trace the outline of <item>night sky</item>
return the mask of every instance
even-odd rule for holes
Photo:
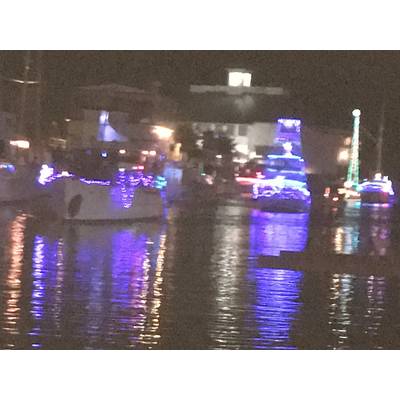
[[[374,134],[376,133],[383,94],[385,88],[388,106],[385,138],[384,165],[389,172],[399,178],[400,164],[396,152],[400,145],[400,141],[397,129],[399,123],[400,107],[399,99],[400,87],[400,52],[364,51],[148,51],[51,51],[43,54],[44,78],[47,83],[47,96],[44,102],[44,114],[53,120],[64,116],[64,108],[69,91],[75,86],[102,83],[116,83],[146,87],[152,81],[158,80],[162,83],[165,94],[173,95],[178,99],[187,90],[190,84],[226,84],[226,67],[243,67],[253,70],[253,86],[282,85],[292,92],[292,107],[296,116],[301,117],[306,124],[317,124],[343,128],[351,128],[351,110],[357,107],[363,111],[361,124]],[[4,75],[21,78],[23,66],[23,52],[2,52],[0,66]]]

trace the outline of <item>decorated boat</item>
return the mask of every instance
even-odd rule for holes
[[[40,216],[50,216],[68,221],[127,221],[156,218],[161,218],[164,214],[162,189],[165,185],[165,180],[161,177],[150,175],[145,175],[141,172],[134,172],[118,171],[109,180],[103,179],[90,179],[81,177],[65,171],[58,172],[53,168],[43,164],[37,181],[42,187],[42,195],[40,201],[36,202],[34,209],[35,213]]]
[[[307,180],[305,172],[305,162],[301,155],[300,120],[294,120],[280,119],[278,122],[278,128],[272,152],[266,156],[264,174],[258,177],[253,185],[253,199],[257,201],[261,209],[269,211],[292,212],[306,212],[310,209],[311,197],[308,188]]]
[[[392,183],[387,176],[382,177],[378,172],[372,180],[362,182],[359,186],[359,190],[361,198],[362,203],[369,204],[391,204],[394,200],[394,193]]]

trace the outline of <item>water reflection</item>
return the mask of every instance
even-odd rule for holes
[[[2,298],[5,304],[3,308],[2,330],[9,335],[2,335],[3,346],[42,348],[84,348],[137,347],[151,348],[158,345],[161,335],[159,330],[160,320],[160,309],[163,290],[163,274],[166,236],[164,228],[159,224],[137,224],[131,227],[111,226],[71,226],[59,227],[57,231],[43,229],[33,236],[31,267],[31,279],[26,278],[25,283],[30,295],[29,308],[30,318],[25,318],[28,339],[21,342],[18,326],[21,292],[21,269],[23,264],[25,217],[20,215],[10,224],[9,267]],[[25,269],[30,266],[25,259]]]
[[[307,247],[314,251],[322,251],[343,253],[388,254],[396,252],[396,224],[390,210],[350,207],[337,214],[327,223],[306,214],[277,214],[261,212],[233,203],[211,207],[191,207],[172,210],[167,223],[140,223],[129,225],[46,225],[36,222],[22,213],[7,213],[0,209],[0,232],[4,238],[0,243],[0,348],[171,348],[175,349],[238,348],[277,349],[298,348],[398,348],[400,344],[400,284],[397,278],[333,273],[260,267],[257,261],[260,255],[277,255],[281,250],[302,251]]]
[[[6,274],[5,283],[2,289],[2,307],[4,310],[2,317],[2,330],[7,335],[17,335],[20,333],[19,328],[21,309],[22,284],[21,279],[24,255],[24,247],[26,215],[20,215],[13,220],[8,227],[8,232],[1,237],[6,238],[4,250],[5,254],[2,258],[5,258],[5,265],[9,264]],[[6,346],[12,348],[15,344],[11,338]]]
[[[360,206],[360,202],[355,202],[347,205],[332,223],[329,229],[334,252],[340,254],[354,254],[358,253],[374,255],[386,255],[391,245],[391,230],[390,226],[391,214],[391,209],[386,207],[372,206]]]
[[[269,255],[278,256],[281,251],[303,251],[307,245],[308,235],[308,229],[309,213],[275,213],[263,212],[259,210],[252,210],[250,216],[250,255],[254,257],[262,255]]]
[[[254,338],[254,348],[284,349],[295,348],[291,334],[294,322],[298,317],[302,303],[300,297],[303,276],[303,272],[286,269],[261,268],[257,266],[257,257],[261,255],[279,255],[280,251],[303,251],[307,243],[308,227],[308,214],[275,214],[261,212],[257,210],[253,210],[250,217],[250,259],[248,275],[250,281],[255,282],[255,297],[253,307],[254,316],[257,327],[257,333]]]
[[[230,206],[218,208],[216,216],[217,222],[212,236],[213,252],[210,261],[210,272],[212,276],[214,291],[213,295],[215,299],[210,318],[210,334],[212,342],[212,348],[226,348],[233,349],[243,347],[243,334],[242,325],[247,313],[243,307],[243,301],[248,296],[245,269],[247,254],[246,248],[248,243],[247,232],[247,226],[242,222],[246,215],[246,210]]]
[[[68,302],[84,306],[84,311],[74,319],[72,328],[79,337],[88,335],[87,347],[110,347],[119,343],[126,347],[143,347],[150,348],[158,343],[160,336],[158,332],[159,309],[162,295],[162,274],[165,246],[165,234],[159,224],[138,224],[133,227],[121,228],[110,228],[87,226],[74,227],[69,229],[68,254],[76,253],[73,262],[75,284],[81,285],[79,289],[72,292],[73,298]],[[89,293],[85,297],[82,293]]]

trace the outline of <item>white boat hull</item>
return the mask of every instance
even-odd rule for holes
[[[35,206],[35,211],[39,214],[52,215],[67,221],[126,221],[161,218],[164,214],[163,202],[160,190],[149,188],[136,188],[133,195],[129,200],[126,194],[126,190],[118,186],[111,186],[96,184],[90,184],[82,182],[78,179],[65,178],[53,182],[45,190],[46,196]]]

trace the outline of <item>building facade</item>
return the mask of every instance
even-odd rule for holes
[[[227,136],[233,140],[235,148],[235,159],[240,162],[244,162],[254,158],[264,157],[268,150],[273,144],[279,118],[295,118],[291,105],[291,99],[289,91],[281,87],[266,87],[252,86],[252,77],[251,72],[243,69],[227,69],[227,85],[191,85],[188,97],[183,105],[183,114],[192,124],[194,130],[201,136],[203,132],[212,131],[218,135]],[[307,174],[330,176],[340,176],[348,164],[351,139],[351,131],[334,129],[316,126],[307,126],[302,120],[302,135],[304,154],[307,166]]]
[[[155,83],[149,91],[133,87],[114,84],[91,86],[77,88],[71,99],[70,115],[65,120],[65,132],[72,147],[90,147],[97,141],[114,142],[125,142],[134,144],[138,147],[148,147],[155,139],[155,127],[163,126],[167,129],[174,125],[172,121],[176,120],[177,105],[173,100],[161,94],[159,86]]]

